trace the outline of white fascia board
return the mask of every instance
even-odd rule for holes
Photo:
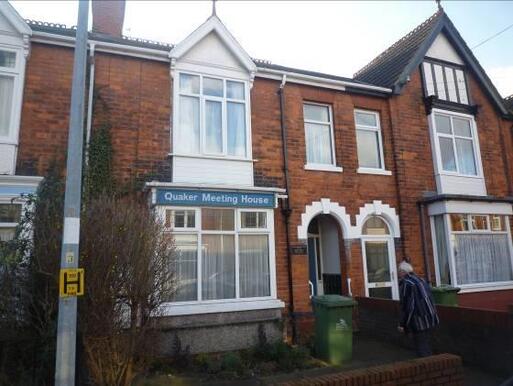
[[[15,28],[20,34],[25,35],[32,35],[32,30],[22,17],[18,13],[15,8],[10,5],[8,1],[0,1],[0,13],[4,15],[7,19]]]
[[[95,51],[134,57],[165,62],[169,62],[170,60],[168,56],[169,51],[152,49],[150,48],[138,47],[89,39],[87,43],[95,45]],[[37,31],[34,31],[31,41],[37,43],[50,44],[74,48],[75,46],[75,37],[55,34]]]
[[[257,68],[250,56],[246,52],[224,25],[217,16],[213,15],[206,22],[201,25],[187,37],[170,51],[169,56],[172,59],[177,60],[187,52],[206,36],[210,33],[215,31],[221,39],[235,56],[244,66],[249,72],[256,72]]]
[[[381,92],[391,94],[393,89],[391,89],[378,86],[368,85],[358,83],[332,79],[293,72],[276,70],[263,67],[259,67],[255,77],[259,77],[277,80],[282,80],[283,75],[287,75],[287,82],[310,85],[320,87],[340,90],[344,91],[346,87],[351,87],[373,91]]]
[[[219,190],[242,191],[252,191],[269,192],[284,193],[287,191],[283,188],[265,187],[244,186],[240,185],[224,185],[206,184],[184,183],[162,182],[154,181],[145,183],[145,189],[152,188],[175,188],[198,189],[212,189]]]
[[[513,207],[511,203],[499,202],[464,201],[452,200],[447,200],[428,204],[428,215],[431,216],[449,213],[460,213],[483,214],[513,215]]]

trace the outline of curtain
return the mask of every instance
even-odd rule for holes
[[[472,140],[468,140],[459,138],[456,138],[456,145],[458,157],[458,162],[460,169],[460,173],[470,175],[477,175],[474,153]]]
[[[199,99],[195,97],[180,96],[180,103],[179,124],[177,134],[177,143],[178,147],[175,151],[195,154],[199,153],[199,132],[200,128],[199,123]]]
[[[176,252],[177,253],[176,260],[173,262],[174,266],[176,285],[176,291],[173,296],[173,301],[186,301],[197,300],[197,260],[198,252],[196,235],[183,235],[175,234],[174,237]]]
[[[268,235],[241,235],[239,239],[239,255],[240,259],[239,264],[240,296],[242,298],[270,296],[270,279]]]
[[[505,234],[456,234],[454,244],[456,269],[458,284],[489,283],[513,280],[513,276],[508,241],[508,236]]]
[[[377,168],[381,168],[380,155],[378,139],[378,131],[361,130],[357,130],[357,151],[359,163],[359,167]]]
[[[245,110],[245,104],[237,103],[227,102],[227,118],[228,152],[229,155],[242,156],[246,156],[246,133]]]
[[[10,136],[10,126],[13,94],[14,78],[5,76],[0,76],[0,136]]]
[[[205,101],[205,126],[206,136],[205,143],[206,151],[210,153],[220,153],[223,151],[222,136],[222,103],[213,101]]]
[[[453,139],[445,137],[439,137],[439,141],[441,154],[442,166],[444,171],[451,171],[455,172],[457,171],[453,145]]]
[[[13,239],[15,235],[15,228],[0,228],[0,242],[5,242]]]
[[[202,248],[203,252],[202,265],[202,300],[221,299],[235,298],[235,254],[234,235],[204,235],[202,237]]]
[[[448,256],[448,252],[446,234],[444,220],[444,215],[438,215],[434,217],[435,227],[436,244],[437,252],[438,265],[441,284],[451,284],[450,277],[450,272]]]
[[[307,162],[314,164],[332,164],[331,138],[330,127],[329,125],[316,124],[312,123],[305,123],[307,138]]]

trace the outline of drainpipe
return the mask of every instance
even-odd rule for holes
[[[94,93],[94,88],[95,66],[95,60],[94,56],[95,50],[95,43],[89,43],[89,56],[90,70],[89,79],[88,102],[87,110],[86,129],[86,139],[85,158],[85,162],[87,166],[88,160],[88,148],[91,136],[92,120],[92,116]]]
[[[290,216],[292,212],[290,205],[291,196],[289,188],[290,182],[288,169],[287,142],[287,138],[285,118],[285,100],[284,89],[287,79],[284,73],[278,92],[280,99],[280,121],[282,141],[283,165],[283,170],[285,178],[285,185],[287,198],[282,201],[282,212],[285,222],[285,233],[286,237],[288,277],[289,305],[289,317],[292,329],[292,340],[294,344],[297,342],[297,331],[294,304],[292,265],[292,258],[290,248],[290,232],[289,228],[290,224]]]
[[[417,203],[420,219],[421,237],[423,256],[424,264],[424,268],[426,281],[429,285],[431,281],[431,272],[430,265],[428,261],[428,256],[426,236],[425,229],[425,218],[424,214],[425,210],[425,204],[421,201]]]

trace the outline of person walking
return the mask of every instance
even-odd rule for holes
[[[399,264],[398,268],[401,316],[398,330],[403,333],[412,334],[418,358],[432,355],[430,340],[430,331],[439,324],[439,320],[434,303],[430,287],[426,282],[415,274],[412,266],[408,262],[404,261]]]

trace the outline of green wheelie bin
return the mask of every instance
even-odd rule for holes
[[[435,304],[450,306],[458,306],[457,295],[460,290],[460,288],[447,285],[443,285],[441,286],[431,288]]]
[[[352,319],[352,315],[353,307],[358,303],[351,298],[338,295],[324,295],[311,298],[315,317],[315,350],[316,356],[337,366],[352,359],[352,342],[353,338]]]

